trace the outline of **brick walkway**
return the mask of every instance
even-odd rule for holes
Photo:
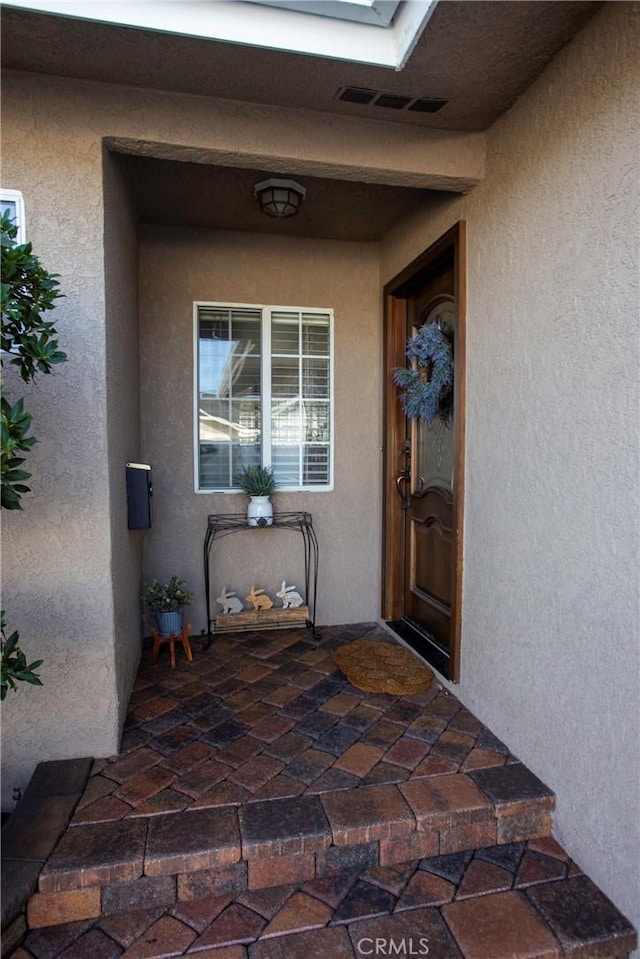
[[[503,766],[517,761],[503,744],[438,684],[422,695],[407,698],[367,694],[351,687],[330,658],[332,649],[366,632],[388,641],[386,631],[365,628],[323,628],[320,642],[312,641],[306,630],[243,634],[216,639],[210,651],[197,654],[193,666],[180,659],[176,670],[171,672],[166,654],[154,668],[146,655],[136,680],[119,757],[96,763],[95,772],[73,818],[74,825],[268,799],[317,794],[369,785],[394,784],[415,779]]]
[[[227,635],[215,639],[212,648],[172,671],[165,656],[155,666],[144,656],[131,700],[120,756],[97,763],[69,828],[40,875],[39,891],[29,902],[30,932],[13,959],[152,959],[192,953],[202,959],[358,959],[366,955],[429,955],[438,959],[527,959],[568,956],[584,959],[624,959],[635,943],[633,929],[549,835],[554,796],[483,725],[437,684],[418,697],[363,694],[350,686],[331,660],[331,650],[366,633],[388,642],[383,629],[363,627],[324,628],[316,640],[305,630]]]

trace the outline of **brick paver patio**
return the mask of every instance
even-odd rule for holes
[[[180,658],[175,671],[170,670],[167,656],[154,666],[145,654],[132,695],[119,757],[99,762],[72,820],[77,825],[269,799],[326,793],[372,785],[395,784],[460,772],[469,773],[517,762],[506,747],[436,682],[427,693],[408,698],[363,693],[351,686],[330,658],[332,649],[367,632],[389,642],[387,632],[367,627],[325,628],[319,641],[313,640],[307,630],[225,635],[215,639],[210,651],[199,653],[193,665]]]
[[[350,686],[331,659],[333,648],[366,634],[391,642],[382,627],[324,627],[315,639],[307,629],[221,635],[189,665],[181,656],[174,671],[165,656],[154,666],[145,651],[133,692],[119,756],[97,762],[70,826],[46,864],[28,908],[30,931],[13,959],[157,959],[186,953],[205,959],[336,959],[396,953],[370,951],[377,940],[396,943],[439,959],[519,959],[570,956],[581,959],[623,959],[635,945],[634,930],[549,835],[554,796],[493,734],[437,683],[418,697],[365,694]]]

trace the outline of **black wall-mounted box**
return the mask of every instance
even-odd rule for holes
[[[126,481],[128,529],[133,530],[151,528],[151,499],[152,493],[151,468],[148,464],[126,463]]]

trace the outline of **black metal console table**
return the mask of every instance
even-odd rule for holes
[[[275,512],[271,526],[248,526],[246,513],[236,514],[209,514],[204,543],[204,572],[207,614],[207,629],[201,632],[205,638],[204,649],[210,648],[213,634],[210,589],[210,553],[215,540],[231,534],[246,531],[258,536],[266,529],[285,529],[292,530],[301,534],[304,546],[304,563],[305,595],[309,613],[307,624],[315,632],[316,601],[319,551],[318,543],[313,526],[312,516],[307,512]]]

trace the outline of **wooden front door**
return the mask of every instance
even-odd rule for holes
[[[461,237],[463,224],[459,224],[386,288],[387,310],[387,417],[385,455],[386,482],[385,527],[385,597],[383,614],[394,630],[449,679],[458,679],[461,589],[463,421],[464,328],[461,304]],[[441,414],[431,422],[404,417],[397,387],[391,382],[394,367],[407,363],[404,354],[406,343],[425,324],[436,324],[454,346],[454,390]]]

